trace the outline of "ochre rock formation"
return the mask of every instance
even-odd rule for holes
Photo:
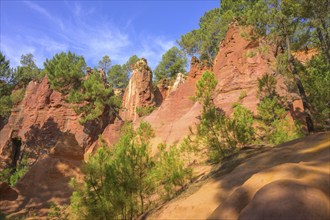
[[[50,147],[54,145],[63,132],[70,132],[75,135],[75,137],[81,147],[86,147],[91,137],[84,132],[84,127],[79,124],[79,118],[72,108],[69,107],[69,104],[64,101],[64,97],[58,92],[51,89],[47,77],[45,77],[41,83],[34,82],[30,82],[27,87],[24,99],[15,107],[14,107],[7,124],[3,128],[0,133],[0,168],[3,168],[12,162],[15,149],[13,145],[13,140],[19,140],[22,144],[18,150],[24,150],[29,151],[29,155],[43,153],[41,152],[47,153]]]
[[[174,85],[171,85],[171,80],[167,79],[166,78],[162,80],[157,84],[154,92],[155,96],[156,105],[159,106],[161,105],[163,101],[167,98],[169,94],[173,92],[179,88],[179,86],[185,82],[186,77],[184,74],[180,73],[178,73],[176,78],[174,82],[172,84]]]
[[[120,114],[123,120],[135,120],[139,117],[136,111],[137,108],[144,107],[155,106],[154,94],[152,84],[152,72],[150,68],[147,63],[146,59],[142,58],[135,64],[133,68],[133,72],[128,85],[125,90],[123,97],[122,108],[123,109]]]
[[[34,214],[40,218],[42,216],[46,217],[51,203],[54,203],[58,205],[66,205],[69,203],[72,190],[69,186],[69,182],[72,177],[77,178],[77,181],[82,181],[82,176],[80,172],[80,167],[83,160],[84,151],[78,143],[74,135],[70,133],[63,133],[57,141],[54,147],[50,150],[50,154],[39,159],[30,169],[22,179],[21,178],[14,188],[8,187],[0,187],[5,189],[4,193],[1,189],[0,204],[0,211],[6,213],[7,217],[14,217],[20,215],[34,215]]]
[[[189,126],[192,126],[199,121],[197,118],[200,113],[201,107],[198,103],[193,102],[189,97],[194,96],[196,89],[196,83],[201,76],[205,71],[210,70],[210,66],[209,66],[204,62],[199,61],[196,57],[193,57],[187,79],[174,90],[169,94],[159,107],[148,116],[144,117],[143,120],[149,122],[155,130],[156,136],[152,143],[156,145],[157,143],[164,142],[171,144],[177,142],[190,133]],[[140,120],[136,120],[136,124],[138,124]]]
[[[281,95],[292,96],[287,92],[288,90],[281,75],[275,74],[276,70],[275,65],[275,58],[270,46],[266,44],[262,39],[258,39],[252,40],[242,37],[242,33],[247,32],[251,34],[251,30],[247,28],[238,27],[235,23],[230,25],[225,38],[220,44],[219,52],[216,57],[213,67],[213,72],[215,73],[218,80],[218,84],[216,90],[216,96],[214,100],[217,106],[221,108],[229,114],[232,112],[232,105],[238,101],[241,94],[245,92],[246,96],[239,102],[252,111],[256,113],[257,104],[259,103],[259,99],[257,98],[258,84],[258,79],[267,73],[273,75],[277,80],[277,92]]]

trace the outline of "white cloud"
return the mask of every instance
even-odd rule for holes
[[[18,35],[14,37],[1,33],[2,40],[1,47],[6,56],[11,60],[11,66],[15,66],[19,65],[19,61],[22,54],[33,53],[35,57],[37,65],[41,68],[43,67],[43,62],[57,53],[70,50],[79,55],[83,55],[88,65],[95,66],[104,55],[109,55],[114,63],[122,64],[126,62],[129,57],[135,54],[140,57],[146,58],[150,67],[154,70],[162,56],[166,51],[175,45],[175,41],[161,36],[153,36],[149,34],[138,34],[132,25],[134,21],[128,18],[128,22],[121,26],[115,25],[104,16],[100,20],[94,8],[84,8],[78,3],[67,3],[66,7],[71,10],[71,17],[64,24],[58,19],[50,14],[46,9],[34,2],[26,1],[25,4],[30,8],[54,22],[59,24],[61,30],[55,28],[51,29],[52,33],[42,30],[32,29],[28,26],[21,29]],[[99,19],[90,19],[92,16]],[[85,16],[87,12],[90,16]]]
[[[13,67],[20,65],[20,61],[21,55],[29,53],[35,54],[36,49],[34,46],[28,45],[23,44],[18,47],[17,46],[17,41],[6,37],[1,36],[2,40],[1,45],[1,49],[4,54],[5,54],[6,58],[6,59],[10,60],[10,66]]]
[[[61,29],[62,30],[64,29],[64,25],[62,21],[58,18],[54,16],[45,9],[39,5],[33,2],[29,1],[23,1],[29,8],[34,10],[43,15],[53,22],[58,25]]]

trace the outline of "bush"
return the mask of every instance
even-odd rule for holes
[[[322,56],[323,55],[314,56],[306,65],[306,71],[303,72],[306,74],[300,75],[309,100],[312,106],[312,115],[313,119],[320,130],[329,129],[330,127],[329,117],[330,113],[329,103],[330,97],[329,87],[330,83],[330,67],[326,60],[326,57]]]
[[[125,124],[122,129],[122,134],[120,139],[114,146],[110,147],[104,145],[98,150],[94,156],[89,158],[86,164],[82,169],[85,175],[84,183],[78,183],[74,180],[71,181],[71,185],[74,189],[71,199],[70,214],[72,218],[85,219],[132,219],[145,211],[150,206],[150,202],[145,199],[155,192],[156,186],[163,184],[168,192],[172,192],[173,186],[182,185],[184,184],[187,172],[179,158],[178,152],[173,149],[167,153],[163,149],[157,159],[150,156],[150,138],[154,137],[154,132],[149,123],[142,122],[138,128],[134,130],[132,124]]]
[[[287,117],[287,113],[281,103],[281,97],[275,92],[276,82],[275,78],[267,74],[265,74],[259,81],[259,89],[258,93],[261,100],[258,105],[257,109],[258,113],[258,134],[259,132],[261,142],[276,145],[293,139],[301,136],[302,134],[299,127],[296,123],[292,124]]]
[[[156,106],[145,106],[143,107],[137,107],[136,109],[136,113],[141,117],[146,116],[152,113],[156,108]]]
[[[14,186],[15,186],[18,181],[27,173],[29,169],[27,159],[25,158],[23,158],[19,163],[16,168],[7,168],[3,170],[0,174],[0,180],[8,183],[9,185]]]
[[[0,96],[0,119],[1,117],[4,118],[8,118],[11,112],[12,104],[11,99],[9,95],[2,95],[4,96]]]
[[[247,51],[244,55],[244,57],[249,58],[255,57],[257,54],[257,53],[251,50]]]
[[[168,148],[170,149],[166,149],[167,146],[164,144],[160,144],[158,147],[159,153],[158,157],[154,171],[157,178],[164,187],[165,193],[163,194],[167,199],[174,195],[176,191],[176,187],[183,188],[186,183],[191,179],[192,175],[192,169],[184,167],[184,161],[180,159],[181,155],[179,149],[175,145]]]
[[[20,88],[22,89],[13,90],[13,91],[10,97],[12,104],[15,105],[19,104],[24,98],[25,94],[25,88]]]
[[[254,139],[254,134],[255,132],[253,126],[254,120],[253,113],[249,110],[243,106],[239,104],[238,104],[234,106],[233,119],[231,120],[232,122],[233,130],[236,142],[242,147],[246,145],[251,143]]]

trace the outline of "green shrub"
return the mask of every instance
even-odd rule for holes
[[[184,167],[184,161],[180,159],[180,152],[178,148],[174,145],[169,147],[169,149],[165,149],[168,147],[164,144],[160,144],[158,147],[159,152],[158,159],[156,163],[156,166],[154,170],[158,180],[160,180],[160,183],[164,185],[165,194],[163,194],[167,199],[174,195],[176,191],[176,187],[183,188],[186,183],[191,179],[192,175],[192,169]]]
[[[11,99],[9,95],[2,95],[4,96],[0,96],[0,119],[1,117],[4,118],[8,118],[11,112],[12,104]]]
[[[330,67],[326,60],[326,56],[319,55],[314,57],[306,64],[306,70],[301,76],[302,82],[306,90],[307,95],[310,102],[312,106],[312,115],[313,119],[319,130],[328,129],[330,128],[329,122],[330,110],[329,106],[330,94],[329,90],[330,80]]]
[[[247,51],[244,55],[244,57],[249,58],[255,57],[257,54],[257,53],[251,50]]]
[[[258,105],[257,109],[258,115],[258,132],[262,143],[266,143],[276,145],[293,139],[301,136],[302,134],[299,127],[296,123],[292,124],[287,117],[287,113],[285,109],[281,103],[281,97],[276,93],[275,89],[276,85],[276,81],[274,77],[266,74],[259,80],[259,89],[258,93],[261,100]]]
[[[114,95],[114,91],[111,87],[107,86],[96,69],[94,69],[86,80],[82,82],[81,87],[75,90],[71,90],[67,99],[70,103],[77,104],[72,106],[77,114],[81,114],[80,121],[79,121],[82,125],[89,121],[97,120],[103,115],[107,114],[107,118],[118,114],[121,103],[120,98]]]
[[[253,113],[249,110],[243,106],[239,104],[238,104],[234,106],[234,108],[233,117],[231,121],[232,123],[234,135],[236,142],[242,147],[246,145],[251,143],[254,139],[254,134],[255,132],[253,126],[254,120]]]
[[[157,186],[163,185],[167,193],[173,193],[174,187],[184,185],[189,173],[181,161],[178,152],[174,147],[167,152],[163,148],[159,155],[154,157],[150,157],[150,138],[154,137],[154,132],[149,123],[142,122],[138,128],[134,130],[132,124],[125,124],[122,130],[121,137],[117,143],[111,147],[104,145],[98,149],[95,155],[89,158],[82,170],[85,175],[83,184],[72,179],[71,184],[74,190],[71,198],[70,213],[70,217],[78,219],[131,219],[136,217],[141,214],[150,207],[151,203],[147,198],[154,194]]]
[[[243,89],[240,93],[239,97],[239,101],[242,101],[247,95],[246,91],[244,90]]]
[[[67,220],[68,218],[68,214],[66,212],[67,206],[60,206],[53,202],[50,203],[49,211],[47,217],[47,219],[52,219],[52,220],[56,219],[61,220]]]
[[[3,170],[0,174],[0,180],[8,183],[9,185],[14,186],[15,186],[18,181],[28,172],[29,168],[26,157],[25,159],[24,157],[18,164],[16,168],[7,168]]]
[[[146,116],[152,113],[156,108],[156,106],[145,106],[143,107],[137,107],[136,109],[136,113],[141,117]]]
[[[197,126],[197,136],[196,141],[201,143],[208,147],[209,158],[213,162],[218,162],[225,157],[230,154],[234,151],[237,144],[234,134],[234,127],[231,120],[226,116],[224,111],[216,107],[213,101],[213,93],[216,87],[217,83],[215,76],[212,72],[207,71],[203,74],[201,78],[197,83],[197,90],[194,99],[202,104],[202,113],[200,118],[200,122]]]
[[[11,95],[10,96],[11,101],[13,105],[17,105],[18,104],[24,99],[25,93],[25,88],[19,88],[21,89],[13,90],[13,91]]]

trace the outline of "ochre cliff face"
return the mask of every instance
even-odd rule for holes
[[[153,87],[152,89],[152,72],[145,59],[141,59],[134,65],[133,72],[125,91],[123,98],[122,106],[122,110],[120,114],[123,120],[135,120],[140,116],[136,113],[136,109],[142,107],[155,106]]]
[[[84,154],[83,150],[76,140],[76,137],[72,134],[67,132],[62,134],[51,149],[48,155],[45,155],[36,162],[30,169],[22,179],[21,178],[14,188],[3,186],[6,184],[0,184],[0,190],[1,194],[0,199],[0,211],[11,217],[15,218],[20,215],[26,215],[28,216],[37,215],[39,220],[42,217],[46,218],[51,202],[60,205],[65,205],[69,203],[72,190],[69,186],[69,182],[72,177],[76,177],[77,181],[82,181],[83,176],[80,171],[80,167],[82,164]]]
[[[258,78],[261,78],[265,73],[274,74],[274,63],[275,59],[267,45],[262,44],[261,40],[247,40],[241,36],[243,31],[249,31],[232,24],[229,28],[225,38],[220,45],[219,52],[215,59],[213,70],[218,80],[218,84],[216,90],[217,94],[215,100],[216,105],[222,108],[227,112],[231,112],[232,104],[238,101],[241,92],[246,92],[246,97],[242,100],[242,104],[254,112],[256,112],[256,108],[259,101],[257,97],[258,82]],[[260,52],[262,47],[264,48],[264,52]]]
[[[189,126],[193,126],[194,124],[198,122],[197,116],[200,114],[201,106],[197,103],[193,102],[189,97],[194,96],[196,89],[196,83],[203,73],[208,70],[211,70],[209,66],[205,63],[198,60],[194,56],[191,62],[190,70],[184,83],[179,83],[174,90],[170,90],[169,94],[159,107],[148,116],[147,116],[142,120],[149,122],[154,129],[155,129],[156,137],[153,141],[154,146],[155,145],[161,142],[164,142],[168,144],[172,144],[180,140],[190,133]],[[138,119],[135,124],[139,123]]]
[[[79,119],[76,113],[69,106],[69,104],[64,101],[64,97],[58,92],[51,89],[47,78],[46,76],[41,83],[34,82],[30,82],[26,89],[25,97],[19,105],[14,108],[8,122],[3,128],[0,133],[0,154],[1,162],[0,169],[11,163],[13,151],[12,140],[17,139],[21,141],[22,145],[20,151],[24,150],[28,152],[31,157],[36,157],[40,154],[47,153],[50,147],[54,146],[54,145],[63,132],[69,132],[73,134],[81,147],[85,147],[90,139],[88,135],[84,133],[84,128],[79,123]]]

